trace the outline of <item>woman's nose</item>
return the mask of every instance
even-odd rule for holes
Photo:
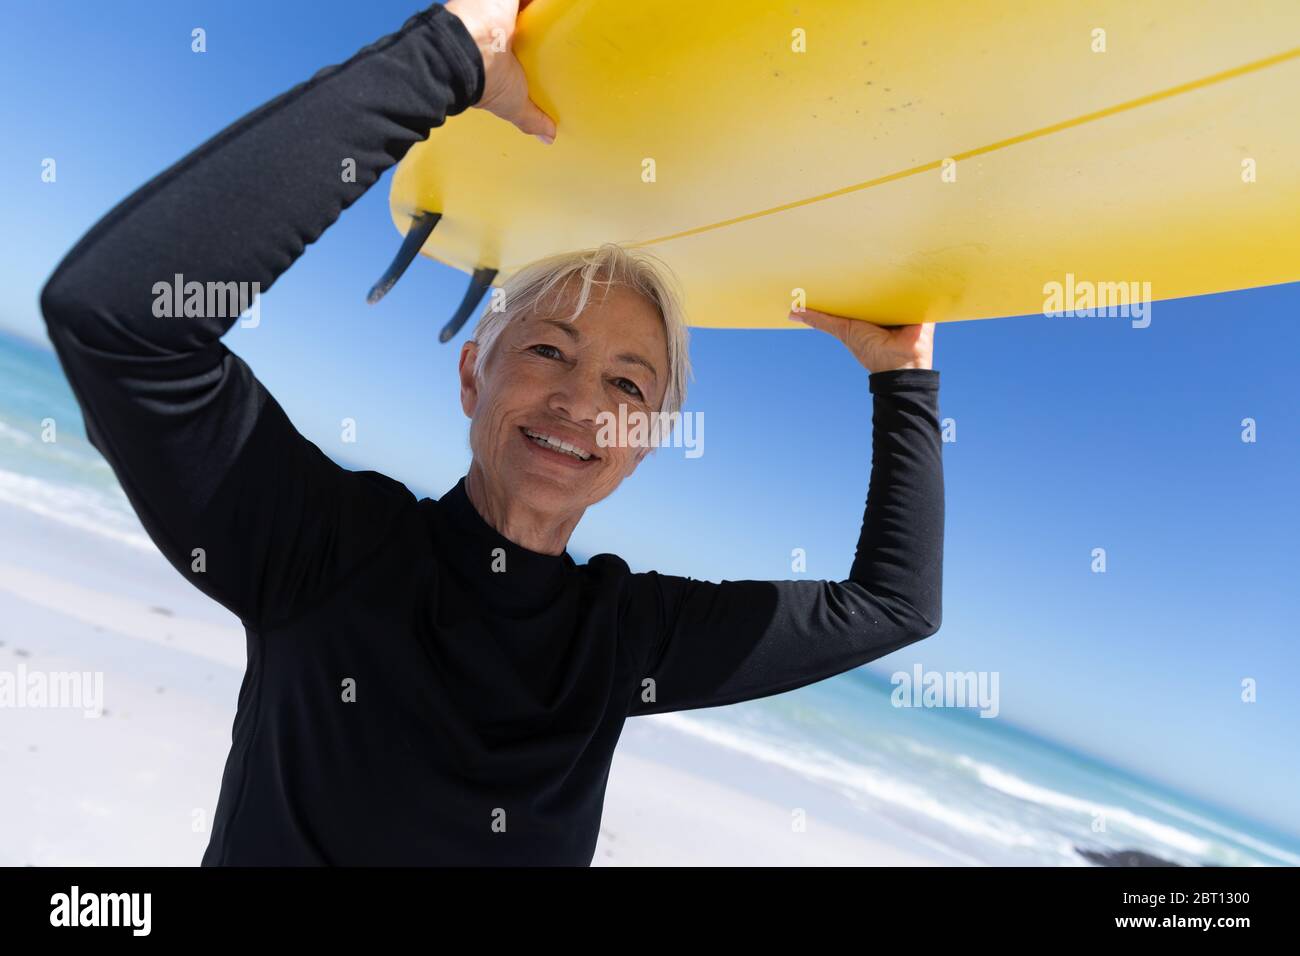
[[[551,407],[576,423],[583,422],[595,423],[602,407],[601,379],[599,373],[590,373],[574,370],[562,378],[553,391],[551,397]]]

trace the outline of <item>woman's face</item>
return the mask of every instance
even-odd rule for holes
[[[487,358],[479,381],[472,374],[478,344],[468,341],[462,351],[460,369],[462,407],[471,420],[470,438],[473,454],[492,493],[536,512],[564,516],[578,513],[609,495],[634,469],[649,449],[597,443],[606,414],[618,421],[621,403],[629,423],[639,415],[652,416],[661,408],[667,385],[668,357],[665,327],[652,303],[623,286],[611,286],[601,301],[591,301],[573,322],[566,321],[567,310],[553,315],[523,315],[506,324]],[[553,447],[554,443],[568,443],[578,454]],[[603,438],[621,433],[617,427],[604,429]]]

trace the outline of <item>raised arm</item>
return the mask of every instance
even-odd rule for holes
[[[88,439],[107,458],[145,528],[171,564],[196,586],[256,629],[275,623],[314,601],[380,542],[393,522],[415,499],[405,487],[376,473],[345,471],[300,434],[244,362],[219,341],[240,317],[229,301],[207,300],[196,314],[162,318],[155,313],[159,283],[239,283],[265,293],[311,243],[432,128],[471,106],[484,93],[484,65],[476,41],[460,19],[436,5],[339,65],[326,68],[232,124],[118,204],[75,245],[50,278],[40,298],[49,334],[85,416]],[[355,162],[355,180],[342,174],[348,160]]]
[[[871,479],[855,558],[846,580],[735,581],[709,582],[651,572],[634,575],[626,616],[642,658],[642,679],[627,714],[635,716],[731,704],[795,689],[859,666],[934,634],[941,626],[944,492],[938,409],[939,372],[924,366],[875,371],[868,379],[874,403]]]

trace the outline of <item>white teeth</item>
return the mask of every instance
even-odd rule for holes
[[[538,443],[555,450],[564,452],[584,461],[589,460],[592,456],[569,443],[553,437],[525,429],[525,434],[531,439]]]

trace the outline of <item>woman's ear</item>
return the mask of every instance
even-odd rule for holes
[[[478,347],[476,342],[471,339],[466,341],[462,347],[459,359],[460,396],[463,410],[466,416],[472,419],[478,398],[478,390],[479,384],[474,371],[478,356]]]

